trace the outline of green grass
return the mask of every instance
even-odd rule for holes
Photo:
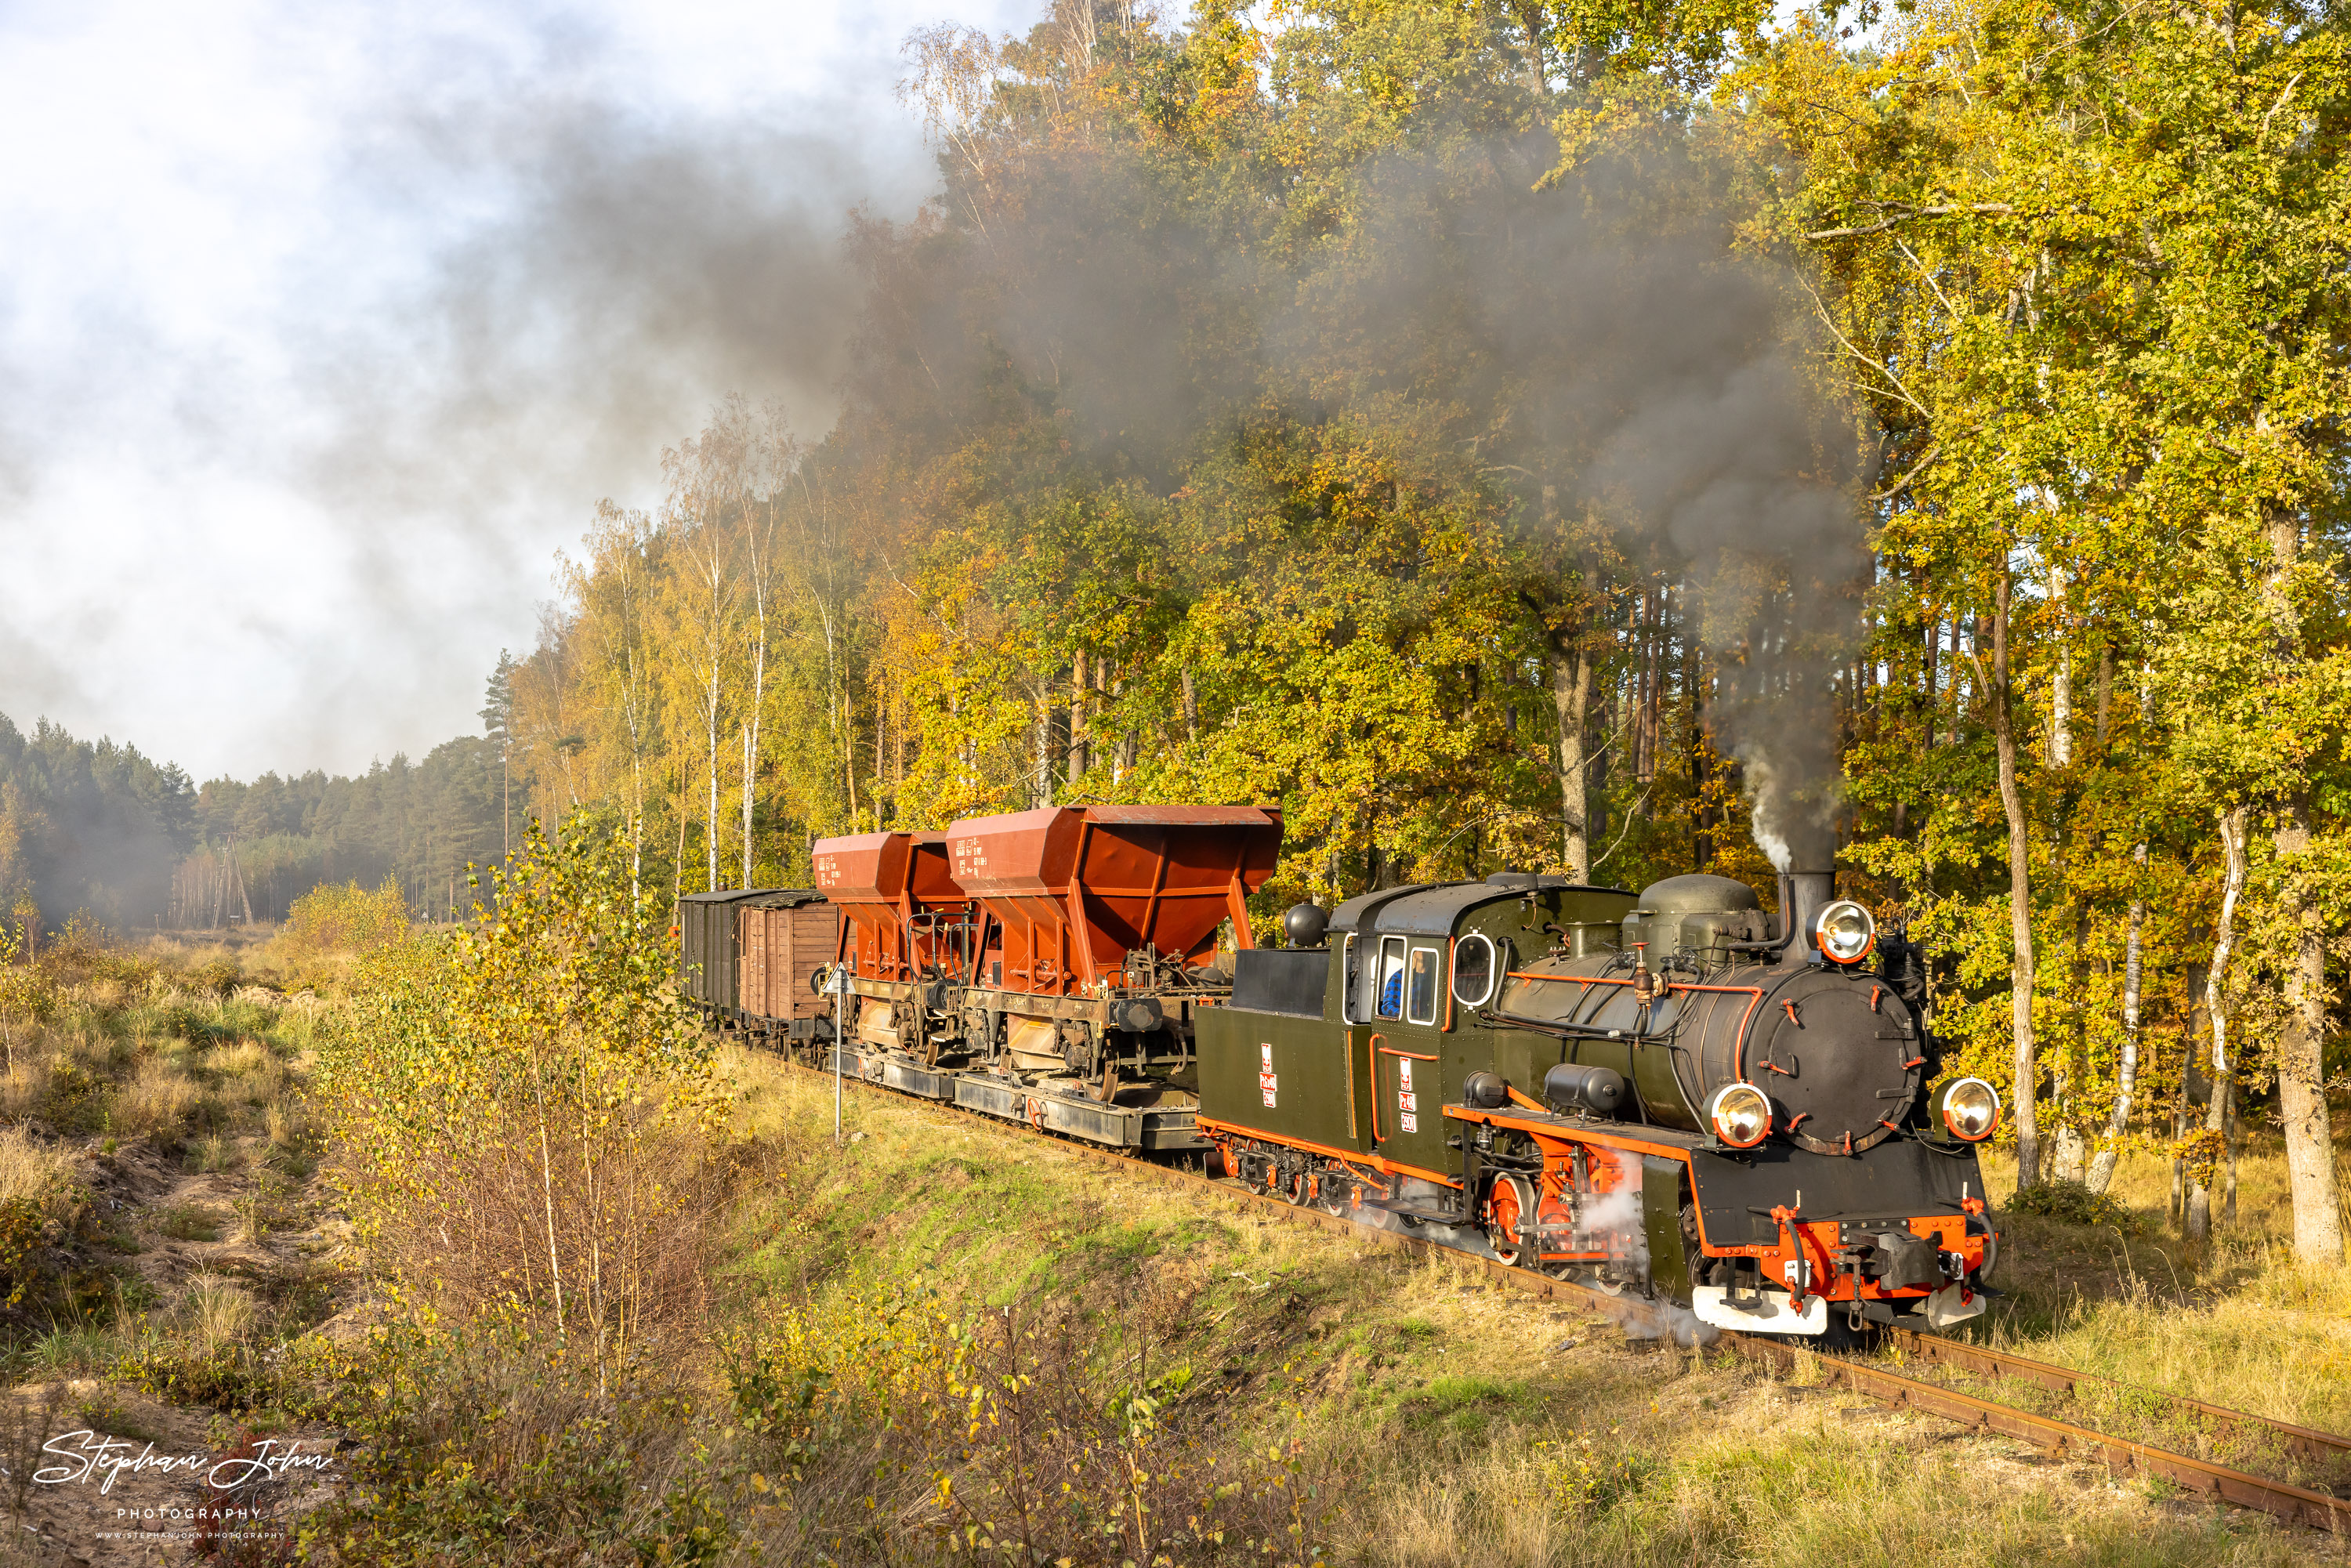
[[[219,1241],[223,1232],[223,1223],[217,1216],[190,1205],[175,1205],[161,1210],[157,1216],[156,1228],[161,1234],[177,1240],[206,1243]]]

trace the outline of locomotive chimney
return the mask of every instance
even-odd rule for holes
[[[1790,962],[1799,958],[1814,946],[1813,928],[1821,909],[1834,899],[1834,872],[1798,872],[1779,873],[1780,902],[1784,935],[1783,952]]]

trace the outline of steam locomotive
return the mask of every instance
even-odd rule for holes
[[[1883,1323],[1940,1330],[1980,1313],[1998,1249],[1975,1154],[2001,1116],[1995,1091],[1971,1077],[1939,1084],[1940,1048],[1923,1027],[1920,956],[1817,873],[1782,877],[1776,917],[1745,883],[1705,874],[1667,878],[1637,894],[1529,873],[1378,890],[1324,911],[1301,904],[1285,915],[1286,946],[1255,946],[1245,901],[1271,873],[1280,819],[1270,809],[1092,805],[966,821],[939,834],[880,833],[820,841],[817,890],[715,895],[687,933],[689,976],[721,1020],[798,1047],[829,1068],[1042,1130],[1160,1157],[1185,1157],[1287,1199],[1409,1228],[1614,1293],[1634,1292],[1720,1328],[1811,1335]],[[774,955],[728,951],[710,912],[764,908],[769,920],[837,911],[835,956],[783,963],[808,985],[779,1002]],[[1228,970],[1217,960],[1217,931],[1228,919],[1236,942]],[[711,994],[706,976],[723,967],[731,988]]]
[[[1997,1092],[1971,1077],[1934,1088],[1940,1051],[1919,1020],[1924,976],[1912,946],[1880,935],[1865,907],[1833,897],[1829,874],[1782,877],[1778,920],[1743,883],[1709,875],[1676,876],[1635,894],[1506,872],[1479,881],[1382,889],[1323,912],[1301,904],[1285,918],[1291,946],[1238,953],[1232,1004],[1201,1019],[1198,1130],[1229,1171],[1262,1192],[1479,1236],[1503,1261],[1687,1307],[1701,1322],[1754,1332],[1812,1334],[1873,1324],[1942,1329],[1980,1313],[1997,1249],[1975,1150],[2000,1123]]]

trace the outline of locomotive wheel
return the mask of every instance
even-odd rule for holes
[[[1537,1200],[1531,1185],[1523,1176],[1509,1176],[1495,1179],[1489,1198],[1488,1239],[1499,1260],[1510,1267],[1537,1267],[1540,1261],[1520,1233],[1522,1225],[1533,1220]]]
[[[1281,1186],[1281,1195],[1291,1206],[1305,1207],[1310,1203],[1312,1178],[1308,1171],[1300,1169],[1288,1176]]]

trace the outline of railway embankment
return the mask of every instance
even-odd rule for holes
[[[1781,1378],[1729,1355],[1635,1341],[1583,1310],[1531,1302],[1474,1267],[1284,1222],[1256,1203],[1165,1187],[1084,1155],[945,1110],[852,1088],[842,1144],[832,1142],[831,1084],[759,1058],[742,1057],[753,1123],[800,1154],[797,1180],[769,1193],[741,1264],[747,1314],[811,1325],[850,1318],[906,1291],[956,1302],[967,1322],[1068,1314],[1095,1354],[1169,1393],[1157,1417],[1204,1444],[1238,1454],[1281,1452],[1315,1492],[1321,1541],[1340,1560],[1383,1563],[1851,1560],[1854,1550],[1921,1561],[2285,1562],[2335,1549],[2322,1538],[2189,1500],[2173,1489],[1825,1390],[1802,1369]],[[1968,1529],[1954,1533],[1948,1499],[1968,1497]]]

